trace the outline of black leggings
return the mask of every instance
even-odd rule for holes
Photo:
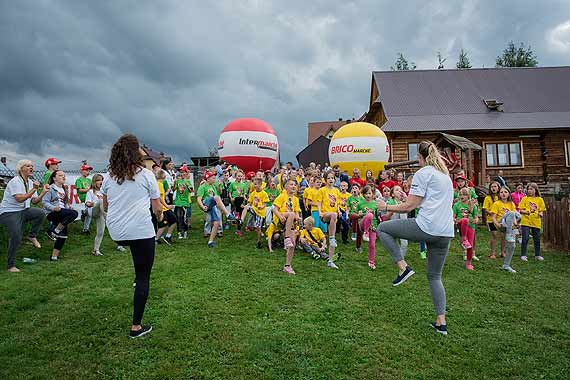
[[[149,292],[150,282],[150,277],[155,255],[155,237],[135,240],[119,241],[116,244],[123,246],[129,246],[131,251],[135,272],[134,308],[132,325],[140,325],[142,320]]]
[[[47,219],[53,224],[54,228],[61,223],[64,227],[62,231],[63,234],[67,235],[68,231],[67,226],[74,221],[75,221],[78,216],[78,211],[71,209],[62,209],[59,211],[55,211],[51,212],[47,215]],[[63,247],[66,239],[61,238],[57,238],[54,244],[54,249],[60,251]]]
[[[241,231],[242,226],[241,217],[242,213],[244,209],[243,204],[246,200],[242,197],[236,197],[234,200],[234,210],[237,215],[238,213],[237,224],[238,224],[237,229]]]

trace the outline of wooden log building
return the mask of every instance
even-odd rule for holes
[[[567,185],[570,177],[570,67],[546,67],[542,68],[503,68],[456,70],[373,71],[369,109],[362,119],[380,127],[387,134],[391,147],[391,161],[403,161],[415,158],[418,143],[423,140],[435,141],[440,148],[447,147],[448,158],[457,160],[467,171],[467,175],[479,185],[485,184],[486,175],[495,176],[500,169],[509,183],[534,181],[540,183],[561,183]]]

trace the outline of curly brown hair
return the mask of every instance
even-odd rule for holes
[[[137,137],[132,134],[125,134],[119,138],[112,148],[108,168],[110,176],[115,179],[118,184],[122,184],[125,180],[134,180],[134,176],[143,166],[144,168],[141,154],[139,151],[140,146]]]

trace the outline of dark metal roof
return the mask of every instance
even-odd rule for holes
[[[570,127],[570,67],[547,67],[545,68],[521,68],[450,70],[430,70],[374,72],[373,75],[379,94],[374,103],[381,103],[388,121],[383,130],[389,132],[427,130],[435,131],[477,129],[494,129],[549,128]],[[489,110],[483,102],[486,98],[504,102],[503,112]]]
[[[328,151],[330,143],[329,139],[321,135],[309,145],[299,152],[296,157],[299,164],[305,167],[308,167],[310,162],[318,163],[323,164],[329,162]]]

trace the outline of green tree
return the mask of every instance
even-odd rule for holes
[[[472,68],[472,67],[469,60],[467,52],[462,48],[459,54],[458,63],[457,61],[456,68],[459,69],[468,69]]]
[[[536,67],[538,64],[537,58],[531,49],[530,44],[527,49],[522,42],[518,48],[516,48],[514,42],[510,41],[506,49],[504,49],[502,56],[497,56],[496,61],[496,67]]]
[[[415,70],[417,65],[413,62],[408,62],[408,60],[404,57],[402,53],[398,53],[397,55],[397,59],[394,66],[390,66],[391,70],[396,71],[402,71]]]

